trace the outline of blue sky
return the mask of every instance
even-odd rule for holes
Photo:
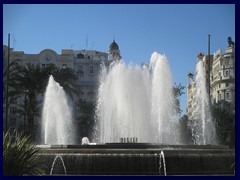
[[[106,4],[90,5],[83,4],[75,5],[49,5],[34,5],[21,4],[17,5],[3,5],[3,44],[7,45],[8,32],[11,34],[11,47],[18,51],[23,51],[30,54],[38,53],[47,48],[53,49],[60,55],[62,49],[92,49],[107,52],[110,44],[114,37],[120,48],[121,54],[125,62],[135,64],[148,63],[153,52],[156,51],[167,56],[171,69],[174,83],[180,84],[187,86],[187,76],[188,72],[195,72],[196,59],[196,55],[200,52],[207,54],[208,46],[208,34],[211,34],[211,54],[221,48],[224,52],[228,45],[227,38],[230,35],[235,42],[235,4],[194,4],[190,5],[186,4],[146,4],[110,5]],[[186,112],[187,102],[187,94],[181,96],[181,107],[184,113]],[[88,38],[88,43],[85,42]]]

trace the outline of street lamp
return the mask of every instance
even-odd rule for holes
[[[8,86],[9,76],[9,67],[10,51],[10,32],[8,35],[8,49],[7,64],[7,70],[6,85],[6,105],[5,109],[6,107],[5,112],[6,110],[5,115],[5,130],[9,129],[8,128],[8,107],[9,109],[8,105],[9,107],[8,100],[8,92],[9,84]]]
[[[24,136],[26,132],[25,126],[26,128],[26,117],[27,103],[27,99],[26,95],[28,91],[29,90],[24,90],[24,128],[23,126],[24,130]]]

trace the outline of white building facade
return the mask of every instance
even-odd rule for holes
[[[222,50],[220,49],[215,52],[213,56],[211,54],[210,58],[210,62],[206,62],[208,61],[208,56],[202,54],[200,58],[203,62],[205,76],[207,89],[211,88],[210,89],[210,96],[211,104],[213,104],[218,103],[222,101],[226,101],[230,103],[233,110],[235,110],[235,47],[233,46],[229,46],[228,48],[227,46],[225,53],[222,53]],[[193,115],[195,110],[194,106],[196,106],[193,101],[193,93],[194,95],[196,85],[195,84],[194,75],[191,73],[189,73],[188,76],[187,94],[188,100],[188,116],[189,120],[193,120]],[[209,84],[209,77],[210,79],[210,87]],[[199,55],[198,53],[198,57],[199,59]]]
[[[25,65],[29,64],[39,65],[43,68],[53,64],[60,68],[69,68],[73,69],[78,78],[76,84],[79,89],[79,96],[82,101],[95,102],[99,85],[99,76],[101,69],[101,64],[105,64],[107,67],[111,62],[122,59],[121,58],[119,47],[117,43],[113,40],[109,47],[109,53],[92,50],[82,50],[62,49],[61,54],[57,54],[53,49],[47,49],[43,50],[38,54],[26,54],[22,51],[15,51],[12,49],[10,49],[10,53],[9,62],[17,61],[19,65]],[[24,129],[26,121],[25,123],[24,117],[19,117],[17,114],[18,105],[23,105],[25,101],[25,97],[21,96],[13,100],[14,102],[9,104],[8,119],[8,127],[10,124],[12,129],[18,128],[19,129]],[[37,116],[34,123],[34,129],[38,129],[40,120]],[[42,102],[43,98],[40,94],[36,99],[40,102]],[[4,53],[6,53],[8,48],[7,46],[3,46]],[[5,101],[3,104],[4,111],[3,115],[5,119]],[[74,112],[76,113],[80,113],[75,107]]]
[[[235,48],[233,47],[228,47],[223,55],[220,50],[218,54],[219,55],[215,55],[213,60],[212,69],[210,77],[211,91],[211,97],[212,103],[217,103],[221,101],[226,101],[230,103],[231,103],[232,107],[235,108]]]

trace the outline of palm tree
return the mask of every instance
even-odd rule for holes
[[[27,101],[26,108],[24,108],[24,109],[28,123],[28,133],[29,135],[33,134],[34,117],[36,116],[40,116],[40,110],[39,101],[37,101],[37,96],[41,93],[43,93],[43,91],[46,79],[46,75],[43,73],[42,69],[39,64],[36,65],[32,64],[28,64],[25,66],[21,66],[19,67],[20,71],[20,76],[18,80],[19,81],[18,88],[19,89],[21,89],[21,94],[26,96]]]
[[[78,89],[76,85],[75,86],[75,81],[77,77],[72,69],[68,68],[64,69],[60,69],[55,65],[51,63],[49,67],[41,68],[40,64],[35,65],[30,63],[26,65],[19,65],[18,61],[14,61],[9,64],[9,79],[8,83],[10,88],[9,89],[9,102],[14,103],[13,99],[20,97],[25,97],[24,104],[18,104],[18,108],[17,113],[20,119],[23,115],[26,118],[28,126],[28,135],[34,135],[33,129],[34,121],[36,116],[40,117],[41,110],[43,97],[48,82],[49,74],[52,74],[57,82],[63,87],[66,92],[71,98],[78,93]],[[4,70],[4,93],[6,88],[6,77],[7,69],[5,65]],[[41,96],[41,99],[36,97]],[[5,99],[5,92],[4,97]]]
[[[27,66],[23,66],[20,68],[21,76],[19,80],[19,88],[22,89],[22,95],[26,94],[27,104],[26,108],[22,111],[22,113],[25,111],[28,123],[28,126],[29,134],[33,134],[34,117],[38,116],[39,118],[41,114],[42,104],[44,95],[50,74],[54,76],[55,80],[63,87],[65,91],[69,96],[73,98],[73,95],[78,93],[78,91],[77,87],[74,82],[77,78],[77,76],[75,75],[73,70],[69,68],[63,69],[59,69],[56,65],[52,64],[50,64],[50,66],[43,68],[40,67],[40,64],[35,65],[31,64],[27,64]],[[40,101],[37,101],[37,96],[41,96]]]
[[[78,78],[75,74],[73,69],[66,67],[68,68],[59,68],[52,64],[52,65],[48,66],[50,67],[45,68],[45,74],[51,74],[54,78],[54,80],[60,84],[63,88],[66,93],[73,99],[74,95],[78,95],[79,92],[78,87],[75,83]]]
[[[7,112],[9,111],[9,107],[14,104],[15,105],[17,106],[15,99],[19,98],[21,95],[21,93],[18,88],[19,85],[20,73],[19,67],[18,60],[16,60],[9,63],[9,73],[8,82],[7,81],[7,73],[8,69],[6,63],[4,66],[3,79],[4,99],[4,103],[6,103],[7,83],[8,83],[8,105],[5,110],[5,112]],[[8,117],[9,117],[13,114],[9,114],[8,112]],[[7,124],[4,126],[8,126]],[[6,118],[5,115],[4,118]],[[4,127],[7,128],[9,127]],[[6,123],[8,123],[7,121]],[[11,127],[11,124],[10,125]]]
[[[19,84],[18,79],[20,76],[20,71],[19,67],[18,60],[16,60],[9,63],[9,73],[8,86],[13,88],[16,89],[16,86]],[[4,90],[6,90],[7,82],[7,68],[8,67],[4,66],[3,79]],[[5,96],[4,97],[5,99]]]

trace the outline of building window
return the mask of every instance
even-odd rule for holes
[[[78,66],[78,72],[79,74],[83,74],[83,70],[82,66]]]
[[[230,95],[227,91],[226,95],[226,99],[230,99]]]
[[[229,71],[225,71],[225,76],[229,76]]]
[[[94,73],[93,70],[93,66],[90,66],[90,73]]]
[[[78,55],[77,53],[77,58],[82,58],[83,59],[84,58],[84,54],[80,53]]]
[[[83,71],[82,66],[78,66],[77,76],[78,75],[80,76],[83,75],[84,72]]]
[[[229,65],[229,59],[226,60],[226,65]]]
[[[79,79],[80,82],[84,82],[84,77],[82,76],[80,76]]]
[[[221,88],[221,84],[219,84],[219,88]]]
[[[42,68],[45,68],[45,64],[42,64]]]
[[[82,68],[82,66],[78,66],[78,69],[81,73],[83,71]]]
[[[225,85],[227,88],[229,85],[227,81]]]

